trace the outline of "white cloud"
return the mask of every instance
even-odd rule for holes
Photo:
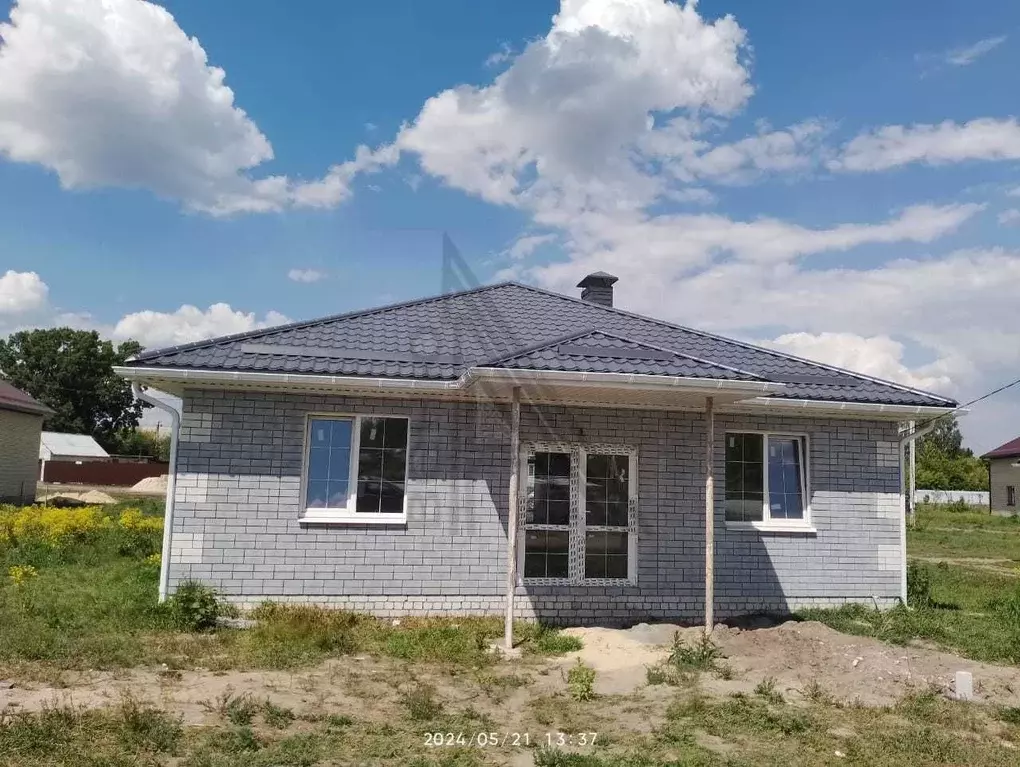
[[[517,261],[532,255],[540,246],[556,241],[559,237],[555,234],[543,234],[539,235],[527,235],[520,237],[507,249],[506,254],[511,260]]]
[[[235,310],[227,303],[217,303],[204,310],[191,305],[183,305],[174,312],[161,312],[148,310],[127,314],[117,322],[110,334],[117,339],[135,339],[148,348],[157,348],[176,345],[283,324],[289,321],[287,317],[275,311],[268,311],[261,320],[254,313]]]
[[[699,179],[731,184],[751,181],[760,174],[806,170],[815,165],[823,152],[822,141],[830,128],[818,120],[809,120],[778,131],[763,129],[757,134],[731,143],[712,146],[704,140],[696,140],[691,136],[681,137],[674,149],[670,147],[665,132],[651,135],[646,143],[657,155],[670,157],[665,163],[665,168],[681,180],[692,181]]]
[[[1002,119],[982,118],[962,124],[946,121],[938,125],[918,124],[908,126],[892,125],[859,135],[844,146],[839,156],[827,163],[832,170],[858,172],[879,171],[914,163],[936,165],[973,160],[1009,160],[1020,159],[1020,125],[1015,118]]]
[[[349,178],[362,168],[356,161],[332,167],[322,180],[307,182],[276,175],[254,179],[247,174],[273,158],[273,148],[254,122],[234,101],[234,93],[225,83],[225,71],[209,64],[207,54],[196,38],[186,36],[166,9],[142,0],[16,0],[9,22],[0,26],[0,153],[18,162],[40,164],[56,172],[64,188],[122,187],[147,189],[163,198],[179,200],[188,208],[217,215],[277,211],[289,206],[332,207],[349,196]]]
[[[852,333],[837,333],[825,332],[816,334],[797,332],[782,335],[772,340],[758,341],[762,345],[787,353],[875,377],[896,382],[914,388],[946,391],[952,388],[954,382],[936,365],[925,365],[913,371],[904,361],[904,345],[885,335],[865,337]]]
[[[730,332],[761,326],[774,326],[805,333],[852,333],[865,338],[896,335],[933,351],[957,386],[970,383],[991,369],[1011,370],[1020,365],[1020,328],[1015,327],[1015,298],[1001,285],[1020,284],[1020,253],[999,249],[957,251],[941,259],[903,259],[865,270],[843,268],[805,269],[789,263],[721,262],[703,271],[670,281],[662,295],[647,294],[656,301],[645,306],[653,312],[699,326]]]
[[[841,224],[830,228],[812,229],[775,219],[764,218],[750,221],[737,221],[721,215],[683,214],[650,216],[645,214],[606,215],[591,214],[574,219],[570,225],[572,260],[532,268],[529,273],[540,282],[559,290],[570,290],[580,275],[601,269],[620,275],[627,274],[631,285],[641,284],[649,290],[669,291],[674,280],[686,280],[692,271],[711,265],[717,259],[732,257],[737,261],[780,265],[815,254],[843,251],[866,244],[905,242],[927,243],[955,230],[984,207],[976,204],[942,206],[920,205],[909,207],[887,221],[875,224]]]
[[[744,63],[745,33],[730,15],[709,23],[698,16],[694,2],[681,5],[655,0],[564,0],[547,35],[529,43],[488,86],[463,85],[429,98],[412,124],[403,129],[395,142],[400,150],[417,154],[423,169],[451,185],[492,202],[548,212],[551,219],[565,211],[593,207],[643,207],[665,192],[663,179],[638,156],[658,131],[652,115],[690,109],[702,115],[734,113],[752,93]]]
[[[1007,191],[1008,196],[1016,197],[1020,197],[1020,185]]]
[[[305,283],[313,283],[323,279],[327,276],[325,272],[314,269],[303,269],[295,268],[288,271],[288,279],[296,282]]]
[[[47,303],[48,287],[36,272],[17,272],[9,269],[0,279],[0,314],[15,315],[29,312],[42,308]]]
[[[999,223],[1003,225],[1020,225],[1020,209],[1008,209],[999,213],[997,218]]]
[[[512,47],[508,43],[504,42],[500,44],[499,50],[491,54],[485,59],[485,67],[496,67],[512,59],[514,55]]]
[[[990,37],[980,40],[973,44],[948,51],[945,55],[946,62],[955,66],[966,66],[971,64],[979,58],[989,53],[1003,43],[1008,38],[1004,35]]]
[[[260,318],[256,313],[236,310],[226,303],[216,303],[203,310],[191,305],[184,305],[172,312],[145,310],[125,315],[113,325],[104,324],[87,312],[63,310],[49,303],[47,285],[37,273],[9,271],[0,278],[0,336],[17,331],[35,328],[67,326],[79,329],[98,330],[103,336],[119,341],[135,339],[148,348],[164,347],[283,324],[290,321],[284,314],[270,310]]]

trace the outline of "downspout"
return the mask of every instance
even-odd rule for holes
[[[158,597],[159,602],[164,602],[168,596],[169,570],[174,514],[177,461],[180,423],[180,413],[166,403],[147,394],[138,383],[132,382],[132,392],[134,397],[168,413],[171,418],[171,439],[164,521]]]
[[[900,519],[901,557],[902,561],[901,570],[901,601],[903,605],[907,605],[907,575],[906,532],[907,500],[904,488],[904,449],[909,443],[913,449],[914,442],[934,429],[939,419],[935,418],[919,429],[914,428],[913,422],[905,435],[900,438],[898,442],[900,493]]]

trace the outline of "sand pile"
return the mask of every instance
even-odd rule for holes
[[[166,493],[168,482],[168,475],[162,475],[158,477],[151,477],[145,478],[133,485],[132,489],[136,491],[156,493]]]

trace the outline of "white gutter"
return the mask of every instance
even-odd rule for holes
[[[138,383],[132,383],[132,392],[135,398],[148,403],[170,414],[171,420],[171,439],[167,489],[165,507],[162,548],[159,583],[158,602],[164,602],[168,595],[169,570],[174,514],[176,476],[180,423],[180,413],[165,402],[146,394]]]
[[[470,371],[456,381],[432,381],[386,378],[371,378],[356,376],[341,376],[314,374],[301,374],[219,370],[198,370],[167,368],[151,368],[116,366],[112,369],[117,374],[131,381],[157,380],[202,383],[246,383],[326,385],[353,388],[385,388],[432,391],[446,391],[464,388],[470,376]]]
[[[525,383],[571,386],[588,386],[597,388],[660,389],[682,388],[700,391],[729,391],[748,394],[773,392],[785,389],[785,384],[769,382],[639,374],[566,371],[529,370],[478,367],[471,370],[478,379],[486,379],[518,384]]]
[[[915,416],[929,416],[938,417],[954,411],[960,414],[965,414],[969,411],[947,405],[943,407],[937,406],[903,405],[814,400],[757,397],[736,403],[741,406],[761,407],[782,410],[823,410],[827,412],[842,411],[850,413],[863,413],[876,415]]]
[[[898,440],[900,495],[900,519],[901,567],[901,601],[903,605],[907,606],[907,593],[906,520],[906,497],[903,486],[904,482],[904,449],[906,445],[925,435],[934,429],[938,421],[937,417],[920,429],[911,429]]]
[[[514,385],[530,383],[550,385],[586,386],[606,388],[625,387],[657,390],[679,388],[701,391],[729,391],[751,395],[785,390],[785,384],[759,381],[727,380],[641,374],[603,373],[568,371],[544,371],[480,367],[470,368],[456,380],[442,381],[351,376],[162,368],[141,368],[117,366],[113,371],[132,381],[160,380],[187,383],[221,383],[299,385],[325,385],[357,389],[388,389],[427,392],[446,392],[464,390],[477,380],[501,381]]]

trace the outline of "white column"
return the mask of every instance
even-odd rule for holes
[[[916,523],[916,440],[911,440],[908,445],[909,459],[908,494],[908,498],[910,521],[912,528]],[[916,425],[914,421],[909,421],[909,429],[912,435],[915,431]]]
[[[520,463],[520,386],[514,386],[512,392],[510,450],[510,482],[508,496],[508,533],[505,633],[505,646],[507,650],[513,650],[513,627],[515,592],[517,579],[518,496]]]
[[[705,568],[705,635],[711,634],[714,624],[714,460],[714,399],[707,396],[705,407],[706,438],[705,455],[705,553],[706,557]]]

